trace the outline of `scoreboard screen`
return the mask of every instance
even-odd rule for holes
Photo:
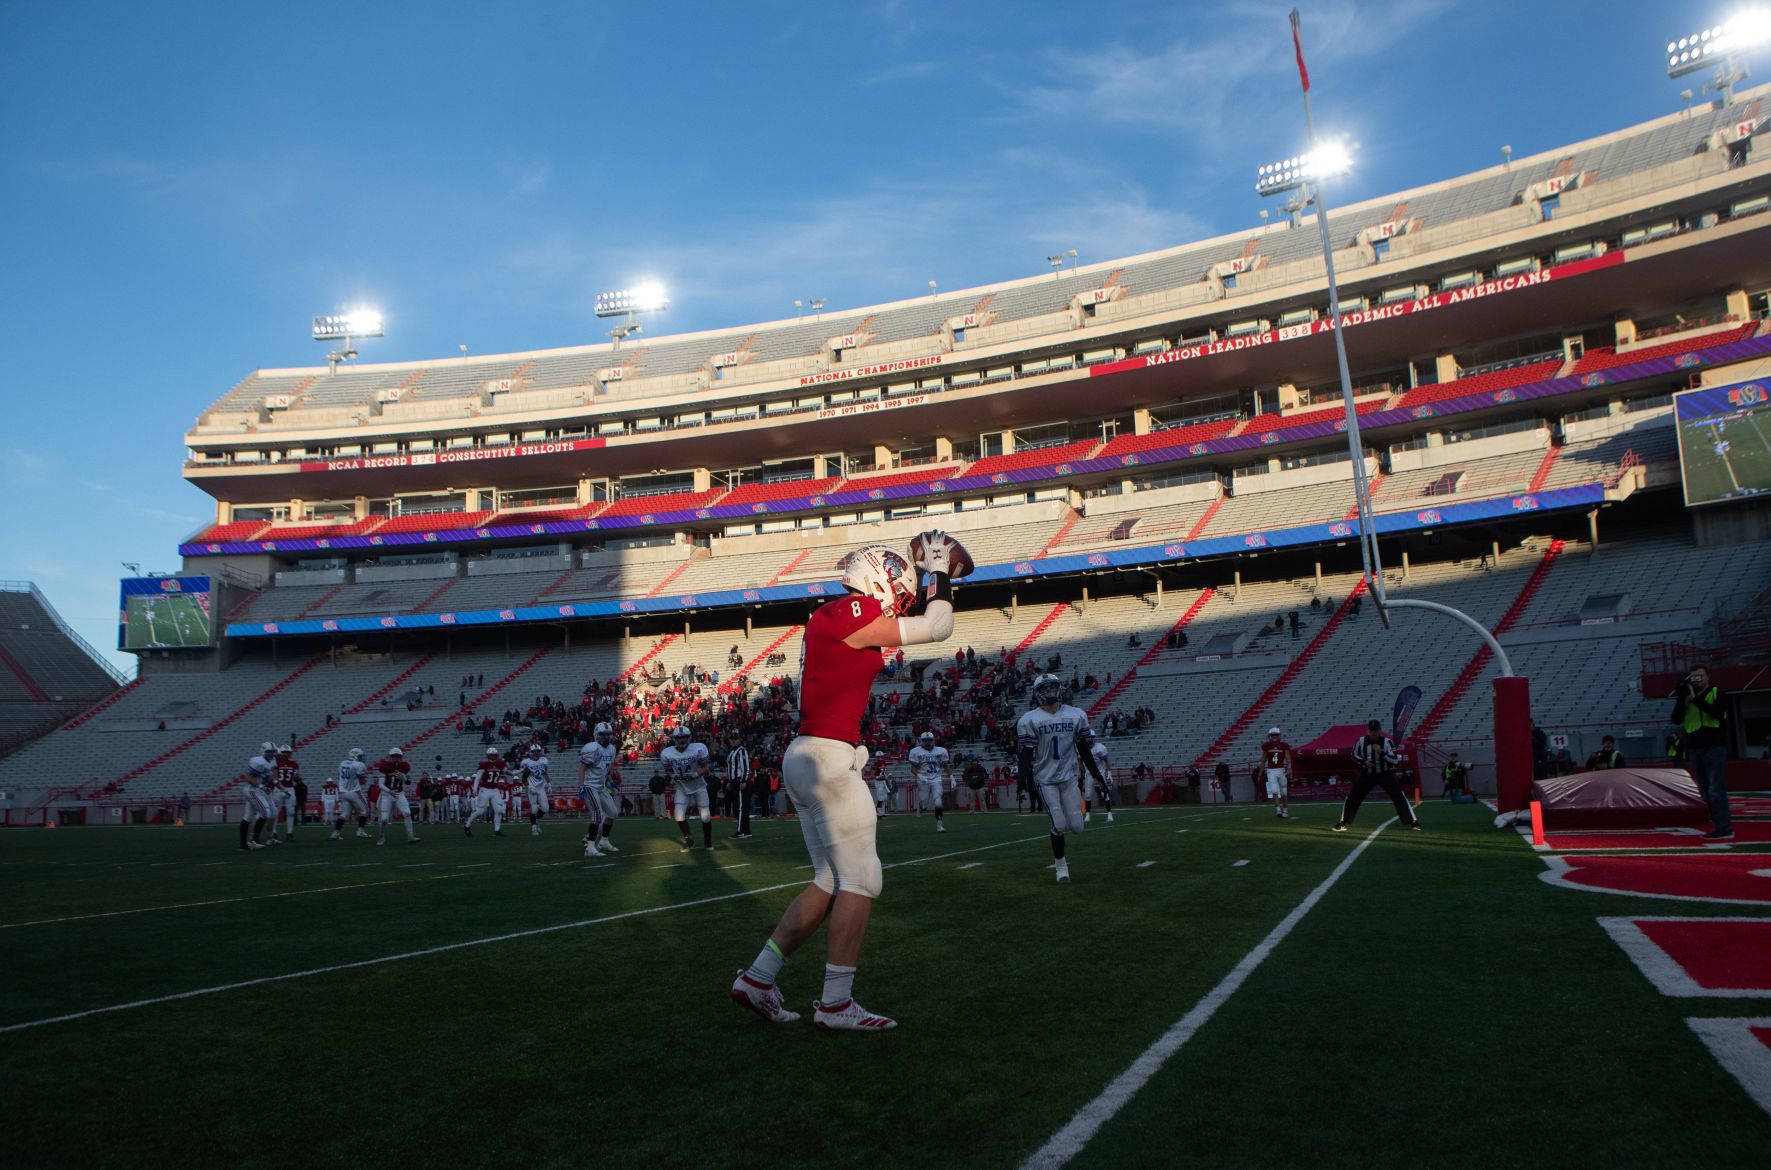
[[[211,577],[130,577],[122,580],[119,613],[119,648],[125,650],[172,648],[206,648],[214,644]]]
[[[1681,476],[1688,507],[1747,499],[1771,493],[1771,382],[1748,382],[1735,385],[1679,392],[1674,398]]]

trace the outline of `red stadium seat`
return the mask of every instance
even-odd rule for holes
[[[478,527],[493,514],[489,511],[429,513],[388,518],[377,531],[378,535],[400,534],[419,532],[443,532]]]
[[[985,457],[967,466],[962,474],[967,477],[993,474],[1034,467],[1051,466],[1059,463],[1089,458],[1100,444],[1099,440],[1089,439],[1058,446],[1041,447],[1006,455]]]
[[[1142,435],[1120,435],[1109,442],[1097,455],[1103,457],[1115,457],[1154,449],[1210,440],[1225,436],[1241,421],[1233,417],[1152,432]]]
[[[215,525],[193,538],[193,543],[215,543],[251,540],[260,532],[268,527],[267,522],[260,520],[245,520]]]
[[[733,505],[789,499],[800,499],[827,493],[841,481],[839,476],[770,483],[758,482],[742,484],[732,490],[719,502],[723,505]]]
[[[599,516],[627,516],[692,510],[706,506],[725,494],[725,489],[714,489],[710,491],[624,497],[609,505]]]
[[[1661,344],[1619,353],[1612,346],[1589,350],[1570,372],[1576,375],[1661,357],[1665,357],[1726,344],[1740,340],[1751,334],[1757,323],[1749,322],[1734,329],[1691,336]]]
[[[1545,361],[1486,372],[1437,384],[1419,387],[1406,393],[1396,405],[1400,409],[1547,380],[1555,376],[1562,364],[1561,359],[1550,359]]]

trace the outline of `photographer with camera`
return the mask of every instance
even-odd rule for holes
[[[1724,696],[1718,687],[1712,686],[1707,666],[1697,664],[1675,689],[1671,697],[1676,701],[1670,720],[1682,728],[1687,767],[1709,807],[1713,828],[1705,837],[1710,840],[1730,840],[1734,837],[1725,779],[1726,743],[1723,727],[1725,712]]]

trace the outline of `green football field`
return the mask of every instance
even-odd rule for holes
[[[1758,488],[1759,493],[1771,493],[1771,417],[1762,409],[1747,414],[1744,418],[1729,418],[1719,430],[1710,423],[1685,424],[1680,427],[1681,458],[1688,502],[1695,504],[1739,497],[1744,489]],[[1723,457],[1716,454],[1715,447],[1718,439],[1727,440],[1728,449]]]
[[[1685,1016],[1769,1016],[1764,1000],[1663,998],[1594,921],[1600,914],[1743,914],[1741,906],[1670,903],[1558,889],[1536,879],[1544,863],[1481,807],[1427,806],[1424,834],[1386,828],[1371,805],[1354,833],[1329,834],[1330,809],[1304,807],[1288,822],[1251,807],[1130,810],[1070,841],[1073,885],[1054,884],[1042,817],[952,814],[938,836],[929,817],[889,816],[879,832],[887,876],[855,989],[862,1004],[900,1019],[894,1033],[822,1035],[805,1023],[769,1026],[731,1005],[726,990],[807,876],[797,824],[760,820],[755,838],[680,855],[671,828],[647,817],[620,821],[617,858],[582,860],[576,822],[549,821],[537,840],[518,824],[503,839],[432,825],[410,846],[396,826],[386,847],[307,826],[296,843],[242,855],[230,827],[17,830],[0,835],[0,1065],[12,1167],[730,1167],[1020,1167],[1184,1016],[1197,1027],[1068,1161],[1073,1167],[1750,1166],[1771,1149],[1771,1119],[1707,1053]],[[781,980],[792,1007],[805,1011],[821,986],[822,939],[790,962]],[[1275,943],[1275,927],[1309,907]]]
[[[157,594],[149,596],[133,596],[127,599],[127,635],[126,648],[139,648],[151,646],[208,646],[211,640],[210,615],[198,597],[175,594]]]

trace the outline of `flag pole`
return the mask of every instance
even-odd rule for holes
[[[1306,180],[1311,199],[1315,202],[1329,296],[1329,308],[1353,474],[1363,574],[1374,599],[1382,625],[1389,626],[1381,564],[1370,502],[1369,486],[1345,342],[1322,175],[1314,169]],[[1289,15],[1305,113],[1309,150],[1314,156],[1317,146],[1309,79],[1301,41],[1301,15],[1296,8]]]

